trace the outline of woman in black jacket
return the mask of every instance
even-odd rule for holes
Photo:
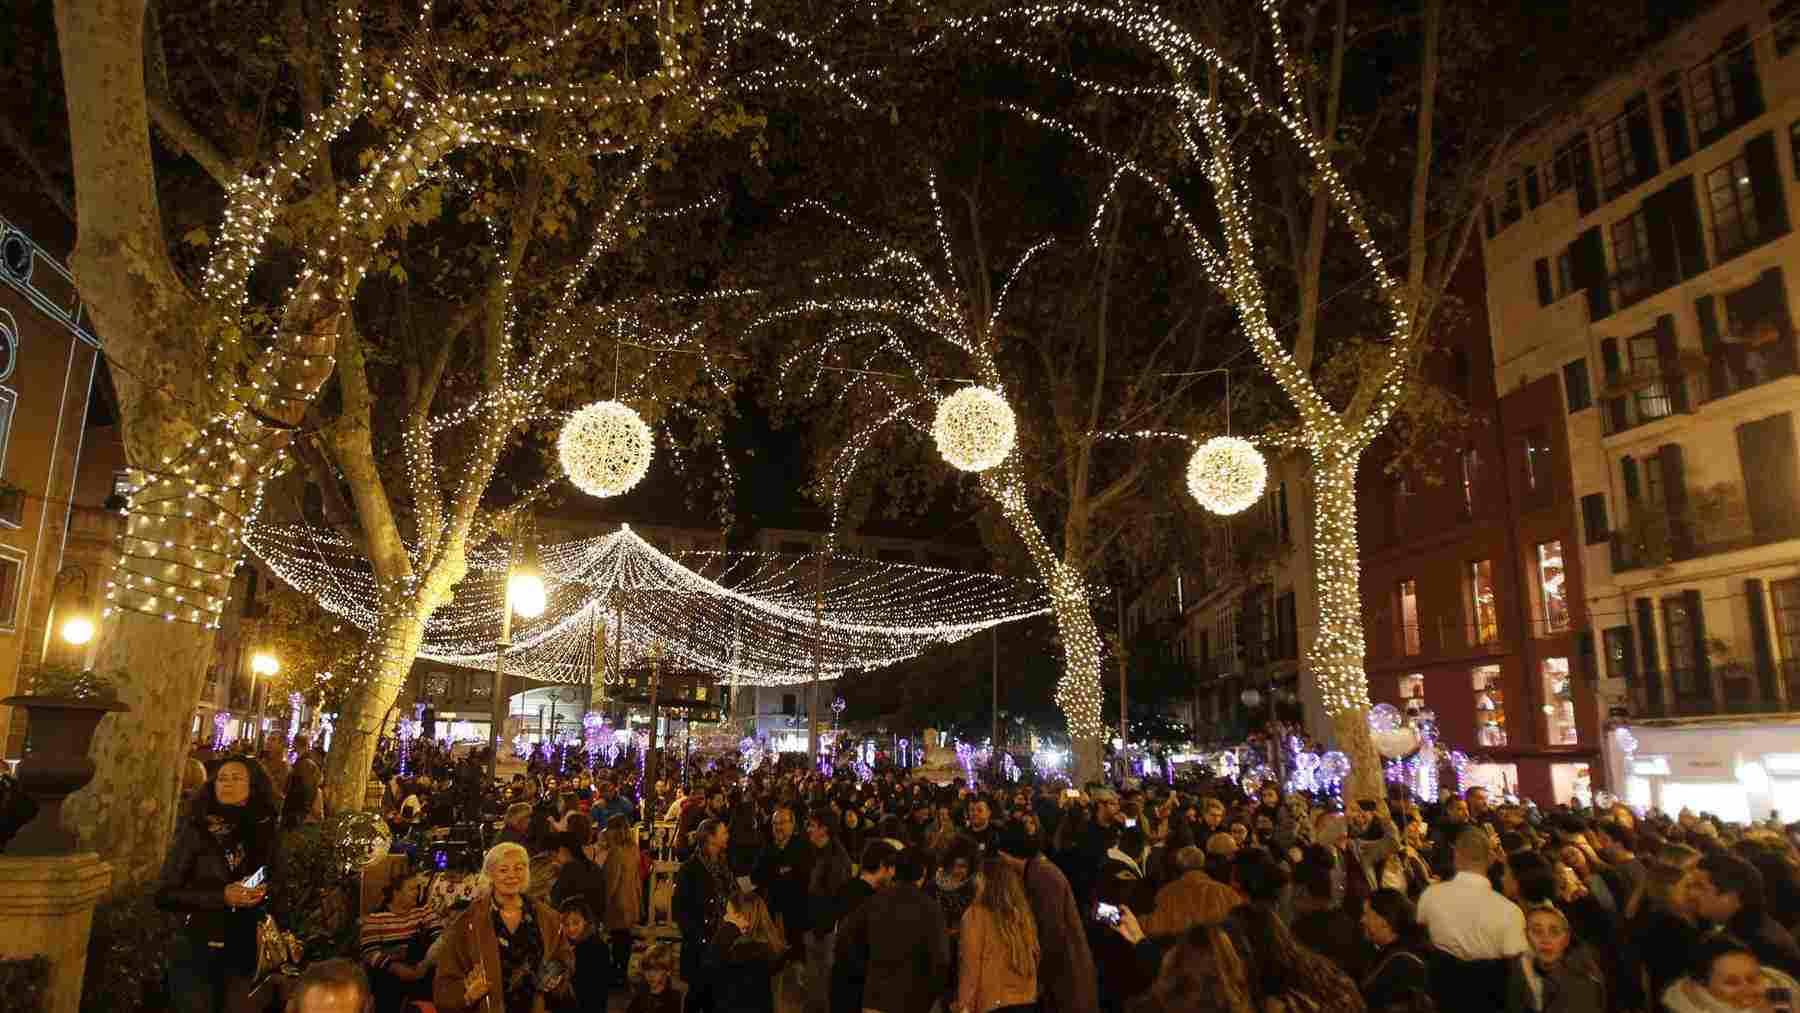
[[[168,972],[173,1008],[184,1013],[231,1013],[252,1008],[249,995],[256,966],[255,927],[268,884],[249,888],[244,882],[263,870],[265,877],[275,852],[278,830],[271,782],[263,766],[251,759],[234,757],[219,764],[195,799],[167,855],[154,900],[162,910],[185,913],[183,929],[172,944]]]
[[[754,892],[740,891],[733,895],[707,950],[704,965],[710,981],[715,1013],[774,1013],[773,980],[785,957],[787,944],[779,927],[775,925],[762,898]]]

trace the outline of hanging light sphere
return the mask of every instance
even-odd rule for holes
[[[957,391],[939,402],[932,433],[940,453],[949,464],[963,471],[980,472],[990,469],[1001,463],[1014,446],[1016,435],[1016,419],[1013,411],[1000,393],[984,386],[968,386]]]
[[[1210,438],[1196,450],[1188,465],[1187,480],[1189,491],[1204,508],[1216,514],[1229,516],[1239,513],[1253,504],[1261,497],[1267,482],[1267,465],[1261,452],[1250,442],[1236,437],[1225,436]]]
[[[1322,755],[1318,769],[1320,776],[1328,782],[1340,782],[1350,774],[1351,765],[1347,757],[1340,751],[1330,751]]]
[[[653,436],[649,427],[634,409],[617,401],[601,401],[576,411],[565,424],[558,438],[558,452],[564,472],[579,489],[596,497],[617,496],[633,488],[646,474],[653,454]]]
[[[1368,718],[1371,732],[1375,733],[1390,732],[1400,727],[1403,723],[1403,717],[1397,708],[1391,704],[1385,703],[1379,703],[1370,708]]]

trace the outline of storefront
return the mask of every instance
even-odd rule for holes
[[[1623,799],[1633,807],[1656,807],[1672,815],[1684,808],[1732,822],[1769,819],[1774,814],[1785,820],[1800,818],[1800,720],[1770,720],[1755,722],[1704,720],[1684,724],[1619,726],[1608,731],[1605,760]]]

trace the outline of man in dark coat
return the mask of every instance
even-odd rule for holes
[[[1800,975],[1800,948],[1792,934],[1766,913],[1766,887],[1760,872],[1748,862],[1732,854],[1722,852],[1705,855],[1688,875],[1686,887],[1696,912],[1710,924],[1731,934],[1748,946],[1762,965],[1775,967],[1791,976]]]
[[[757,859],[751,878],[758,891],[762,893],[773,917],[779,920],[791,948],[802,946],[804,934],[810,925],[807,909],[807,886],[811,872],[812,850],[796,831],[795,815],[791,806],[777,806],[771,817],[769,840]]]
[[[1041,956],[1039,976],[1040,1008],[1045,1013],[1096,1013],[1098,1006],[1096,970],[1083,919],[1068,881],[1057,867],[1040,855],[1040,843],[1017,822],[1004,829],[996,846],[999,856],[1021,872],[1038,933]]]
[[[838,930],[833,943],[832,976],[829,1007],[835,1013],[855,1013],[862,1008],[866,970],[866,947],[846,947],[843,939],[843,928],[847,920],[858,912],[891,883],[895,874],[897,851],[884,840],[870,840],[861,851],[858,875],[840,888],[835,916]]]
[[[712,997],[702,970],[703,957],[724,915],[727,903],[736,888],[725,855],[728,842],[728,828],[719,820],[706,820],[699,825],[694,834],[694,854],[683,863],[676,876],[670,911],[682,934],[681,974],[688,987],[687,1009],[693,1013],[705,1013],[711,1006]]]
[[[862,976],[860,990],[842,995],[834,988],[832,1013],[860,1013],[863,1009],[883,1013],[928,1013],[947,987],[952,956],[941,907],[923,888],[929,859],[922,849],[908,848],[895,856],[893,881],[841,921],[835,946],[834,967],[853,975],[859,969]]]

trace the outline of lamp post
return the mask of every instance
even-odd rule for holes
[[[521,618],[530,619],[542,614],[547,604],[547,594],[543,578],[529,562],[522,563],[518,557],[518,543],[516,537],[510,545],[506,582],[506,600],[503,605],[501,631],[496,642],[491,710],[490,756],[487,771],[490,786],[497,776],[497,764],[503,738],[506,713],[504,690],[504,653],[511,646],[513,613],[517,613]]]
[[[78,649],[90,643],[97,630],[94,607],[85,568],[72,564],[60,569],[53,578],[52,597],[53,602],[64,587],[79,582],[73,610],[67,616],[59,616],[60,622],[50,624],[66,645]],[[46,629],[44,655],[49,653],[51,629]]]
[[[252,688],[252,695],[257,704],[253,738],[259,742],[257,749],[261,749],[260,741],[268,687],[268,679],[279,673],[280,667],[278,659],[273,655],[265,651],[259,651],[252,658],[250,667],[253,675]],[[261,698],[256,698],[256,685],[259,678],[263,681],[263,694]]]

